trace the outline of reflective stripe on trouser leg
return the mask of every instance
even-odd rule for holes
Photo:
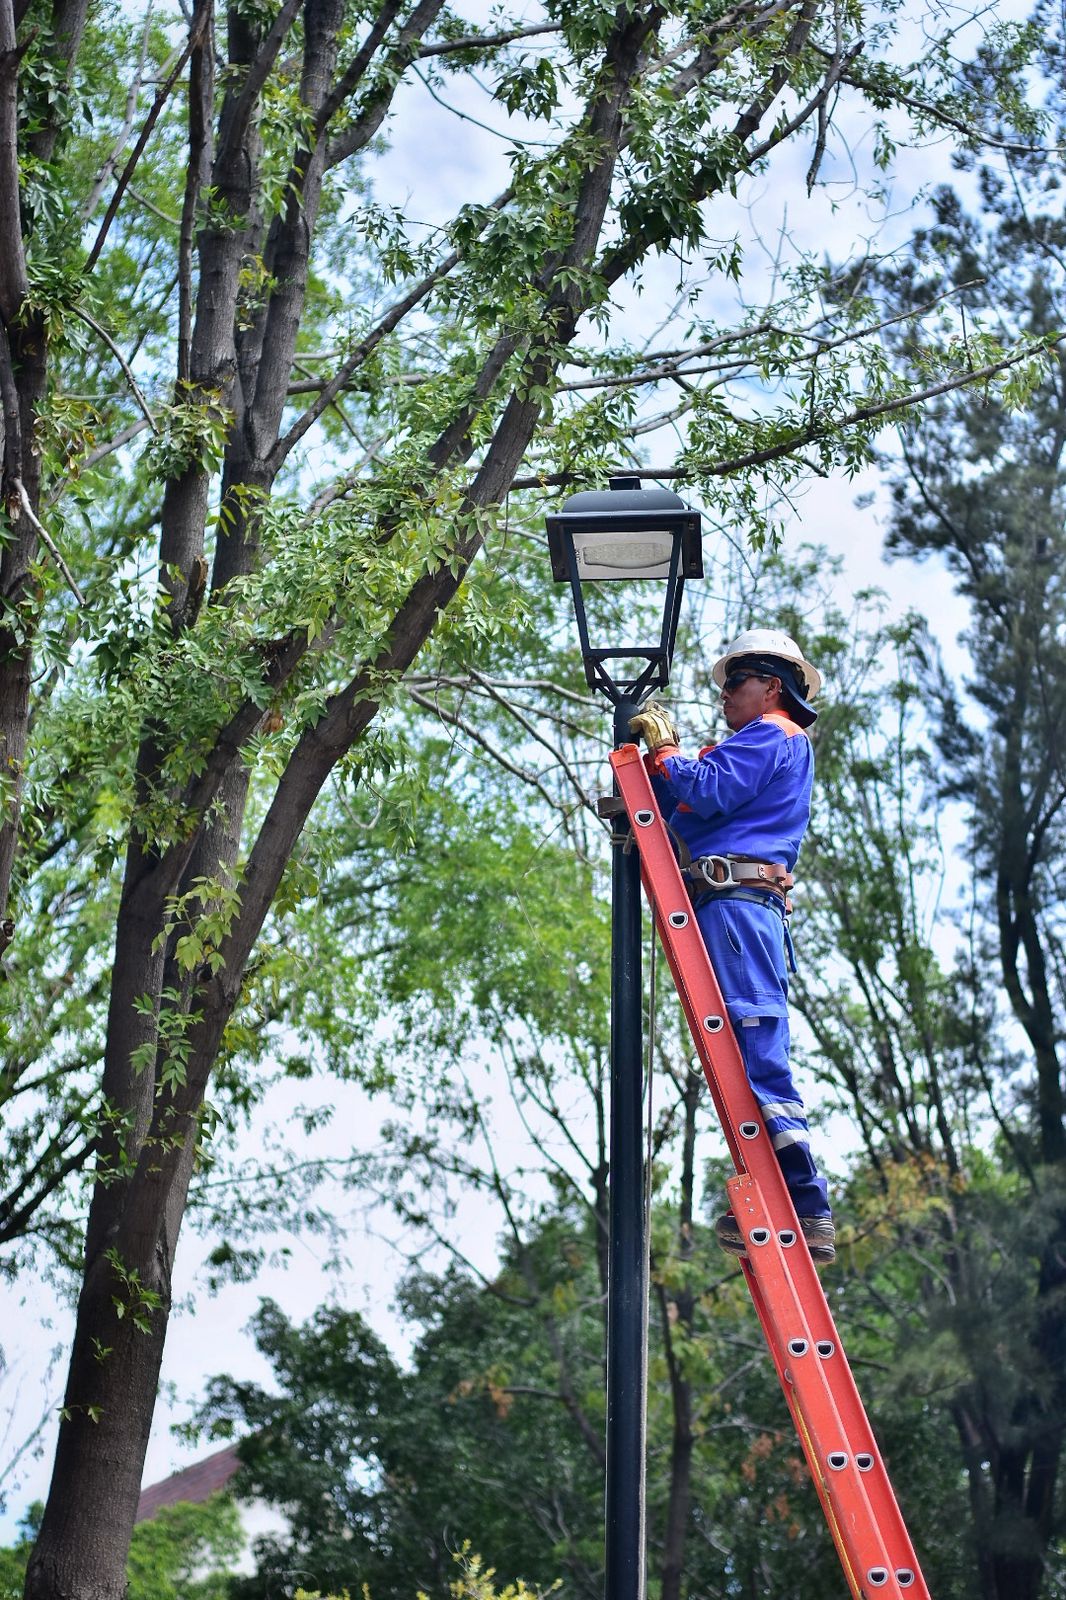
[[[793,1081],[789,1059],[789,1027],[787,1018],[777,1017],[743,1018],[736,1031],[748,1078],[799,1216],[808,1217],[829,1215],[826,1181],[819,1174],[809,1151],[809,1129],[803,1105]]]

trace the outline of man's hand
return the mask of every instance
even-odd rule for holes
[[[672,719],[664,708],[650,700],[629,722],[630,732],[643,737],[648,748],[645,765],[651,776],[670,777],[663,763],[665,757],[678,755],[678,731]]]
[[[643,737],[649,751],[654,755],[667,746],[678,749],[679,735],[676,726],[665,709],[653,701],[649,701],[642,708],[639,713],[629,720],[629,729],[634,735]]]

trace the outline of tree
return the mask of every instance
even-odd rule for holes
[[[949,1413],[969,1494],[974,1571],[983,1600],[1056,1591],[1063,1510],[1059,1480],[1066,1398],[1061,1386],[1062,1319],[1061,921],[1055,888],[1064,845],[1060,713],[1063,674],[1061,586],[1051,574],[1061,560],[1060,362],[1029,413],[1017,417],[993,403],[933,407],[918,432],[905,433],[888,548],[899,556],[945,555],[970,603],[970,674],[948,675],[922,627],[900,629],[895,642],[902,672],[894,689],[834,710],[818,734],[820,807],[803,862],[814,892],[804,905],[796,1001],[814,1035],[816,1065],[853,1115],[869,1155],[866,1224],[875,1235],[887,1225],[922,1270],[905,1272],[921,1313],[898,1292],[897,1360]],[[1047,275],[1020,256],[1009,224],[987,238],[944,193],[936,227],[917,241],[915,263],[894,285],[902,303],[929,292],[946,259],[963,280],[987,274],[1008,313],[1013,294],[1045,308]],[[940,909],[943,807],[961,812],[968,838],[963,904]],[[808,971],[806,949],[834,951],[834,965]],[[884,706],[890,695],[899,710],[896,738],[886,738]],[[942,955],[948,933],[959,947],[950,963]]]
[[[830,108],[863,45],[851,16],[808,4],[618,8],[592,3],[486,34],[435,0],[367,7],[326,0],[231,7],[224,21],[202,0],[175,26],[89,18],[85,0],[1,0],[0,18],[0,379],[4,424],[2,491],[10,528],[0,556],[0,732],[7,802],[0,834],[0,899],[13,999],[2,1093],[17,1115],[0,1214],[0,1243],[46,1236],[76,1260],[66,1182],[92,1172],[78,1317],[53,1481],[28,1578],[27,1595],[120,1595],[170,1305],[173,1260],[190,1185],[216,1113],[207,1095],[213,1074],[235,1100],[253,1093],[226,1069],[255,1061],[251,1014],[273,907],[298,892],[297,840],[334,774],[359,780],[391,757],[376,722],[443,616],[453,652],[503,627],[479,553],[503,543],[508,491],[600,471],[641,429],[631,396],[712,369],[683,405],[692,421],[680,470],[749,515],[769,469],[795,475],[809,445],[823,470],[863,458],[885,416],[976,373],[953,366],[934,383],[895,381],[873,336],[880,318],[861,295],[827,324],[820,274],[806,272],[757,318],[704,319],[681,351],[634,351],[624,338],[622,297],[656,252],[682,245],[718,285],[740,271],[736,250],[710,244],[708,208],[812,127],[812,184],[825,151]],[[422,235],[373,199],[366,178],[376,139],[406,80],[485,71],[515,128],[508,188]],[[885,57],[862,93],[938,120],[936,73],[926,103]],[[723,405],[719,386],[757,374],[770,391],[765,416]],[[980,379],[1031,367],[1035,345],[986,349]],[[310,487],[313,429],[329,455],[329,479]],[[967,138],[980,140],[982,107],[962,103]],[[595,368],[593,400],[565,368]],[[1001,74],[1010,97],[1019,51]]]
[[[229,1494],[214,1495],[200,1505],[180,1503],[162,1508],[153,1519],[135,1526],[129,1557],[128,1600],[228,1600],[231,1565],[246,1547],[238,1509]]]
[[[325,1589],[349,1586],[352,1572],[360,1572],[360,1582],[375,1583],[381,1571],[375,1554],[382,1535],[382,1489],[371,1469],[382,1457],[384,1432],[401,1409],[402,1378],[384,1346],[358,1314],[320,1309],[302,1329],[294,1329],[272,1302],[263,1302],[253,1323],[257,1345],[270,1361],[282,1396],[270,1395],[255,1384],[234,1382],[213,1386],[210,1402],[216,1415],[239,1417],[246,1436],[240,1446],[242,1465],[233,1489],[283,1507],[288,1524],[287,1536],[263,1536],[256,1543],[260,1580],[237,1580],[233,1592],[275,1592],[294,1583]],[[412,1573],[409,1588],[418,1586]]]
[[[127,1592],[130,1600],[227,1600],[231,1564],[245,1547],[238,1509],[229,1494],[218,1494],[200,1504],[179,1503],[161,1508],[154,1518],[135,1526],[130,1549]],[[17,1600],[23,1591],[27,1567],[44,1508],[35,1504],[24,1523],[24,1536],[15,1546],[0,1551],[0,1593],[4,1600]]]
[[[1066,776],[1063,769],[1064,615],[1062,586],[1064,487],[1064,365],[1057,355],[1029,410],[1017,417],[994,402],[938,405],[919,434],[904,432],[888,548],[898,558],[945,561],[969,607],[967,672],[961,683],[933,660],[921,683],[935,714],[940,790],[963,814],[969,842],[972,884],[965,969],[971,998],[958,1023],[996,1114],[1011,1184],[1000,1191],[961,1264],[978,1286],[1005,1275],[1014,1292],[1001,1296],[1000,1338],[1013,1351],[1013,1381],[1005,1387],[988,1360],[988,1331],[966,1338],[967,1379],[959,1388],[952,1411],[967,1465],[982,1596],[1035,1596],[1055,1580],[1063,1515],[1060,1479],[1066,1412],[1063,1382],[1066,1131],[1063,1096],[1063,926],[1058,885],[1066,842]],[[978,313],[986,303],[1030,329],[1061,325],[1063,220],[1051,168],[1022,147],[1009,153],[1006,177],[981,171],[982,215],[970,216],[951,190],[938,193],[934,224],[915,237],[912,260],[892,285],[901,305],[950,274],[976,280],[962,304]],[[1047,17],[1043,58],[1050,67],[1062,58],[1061,28]],[[1004,1048],[989,1050],[979,1035],[992,1019],[1010,1020]],[[1061,126],[1061,94],[1052,96],[1053,119]]]

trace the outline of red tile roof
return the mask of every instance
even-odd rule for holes
[[[239,1465],[236,1445],[231,1444],[187,1468],[173,1474],[166,1479],[141,1490],[136,1519],[137,1523],[152,1519],[162,1507],[181,1502],[201,1503],[229,1484]]]

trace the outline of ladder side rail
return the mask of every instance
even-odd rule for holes
[[[788,1231],[776,1233],[757,1183],[748,1175],[737,1175],[726,1186],[748,1241],[748,1269],[758,1284],[763,1310],[775,1333],[773,1343],[785,1362],[784,1381],[792,1390],[809,1439],[802,1438],[814,1480],[832,1506],[831,1529],[837,1524],[850,1559],[844,1563],[846,1576],[858,1571],[860,1583],[900,1600],[928,1600],[928,1593],[866,1414],[862,1412],[863,1432],[852,1434],[838,1402],[841,1386],[853,1381],[841,1341],[815,1339],[793,1274],[803,1242]]]
[[[642,875],[677,988],[739,1174],[753,1185],[766,1211],[768,1227],[798,1235],[798,1222],[774,1152],[764,1130],[710,960],[691,911],[689,897],[637,747],[625,746],[610,758],[641,854]],[[810,1345],[829,1344],[840,1357],[833,1362],[832,1382],[804,1384],[805,1400],[790,1392],[791,1384],[782,1383],[792,1411],[804,1422],[799,1431],[810,1464],[834,1452],[868,1460],[860,1493],[859,1520],[880,1531],[881,1542],[874,1550],[865,1537],[856,1555],[861,1569],[877,1571],[881,1564],[878,1552],[888,1543],[893,1570],[886,1596],[892,1593],[896,1571],[913,1575],[907,1588],[914,1600],[925,1593],[906,1529],[809,1253],[804,1249],[791,1258],[786,1272],[793,1325],[803,1322]],[[754,1299],[780,1378],[785,1373],[783,1335],[762,1291]],[[813,1477],[836,1540],[839,1526],[828,1489],[822,1493],[823,1467]],[[758,1275],[748,1272],[749,1286]]]
[[[658,911],[651,877],[642,857],[642,881],[652,910],[661,948],[666,957],[708,1087],[734,1166],[738,1172],[746,1170],[748,1159],[738,1129],[741,1122],[758,1119],[758,1112],[754,1097],[739,1106],[740,1115],[734,1120],[737,1107],[734,1099],[727,1100],[716,1066],[704,1044],[701,1035],[704,1017],[711,1015],[725,1017],[724,1003],[720,995],[713,997],[706,1011],[698,1014],[695,1002],[690,994],[685,972],[678,963],[673,943]]]
[[[762,1248],[748,1250],[747,1274],[758,1282],[762,1304],[756,1308],[775,1325],[776,1335],[773,1343],[778,1351],[786,1352],[793,1337],[807,1338],[816,1355],[823,1344],[830,1349],[824,1373],[849,1452],[855,1462],[866,1457],[862,1468],[864,1492],[871,1506],[893,1571],[912,1571],[915,1586],[908,1591],[913,1600],[927,1594],[914,1549],[887,1470],[844,1349],[831,1315],[823,1321],[812,1313],[811,1300],[804,1300],[798,1269],[800,1256],[789,1253],[787,1299],[768,1286],[762,1264],[767,1256]],[[738,1218],[753,1212],[749,1197],[753,1194],[762,1224],[772,1228],[769,1210],[750,1175],[739,1175],[726,1184]],[[821,1459],[827,1455],[825,1445],[830,1435],[820,1425],[817,1431]],[[812,1412],[805,1397],[800,1404],[808,1421]],[[793,1380],[802,1363],[796,1362],[787,1366]],[[824,1458],[818,1470],[825,1472]]]
[[[778,1342],[778,1335],[759,1281],[746,1260],[740,1260],[740,1265],[767,1343],[782,1392],[788,1406],[796,1433],[807,1464],[808,1474],[816,1493],[832,1537],[847,1582],[854,1600],[861,1600],[861,1590],[857,1588],[855,1572],[833,1504],[822,1480],[815,1444],[810,1434]]]
[[[896,1571],[908,1574],[912,1583],[917,1572],[914,1555],[871,1428],[845,1363],[841,1365],[835,1387],[827,1382],[820,1399],[812,1404],[809,1385],[805,1405],[797,1409],[808,1414],[798,1429],[808,1455],[808,1462],[833,1535],[839,1546],[840,1517],[846,1517],[849,1528],[859,1524],[866,1532],[850,1555],[840,1548],[845,1572],[853,1572],[853,1557],[863,1572],[886,1573],[885,1581],[890,1583],[885,1598],[895,1590],[884,1564],[889,1561],[893,1578]],[[825,1459],[842,1453],[850,1457],[865,1457],[878,1488],[872,1494],[864,1487],[859,1491],[864,1508],[851,1515],[846,1506],[834,1507],[826,1489]],[[699,1004],[693,1004],[684,963],[676,947],[683,933],[657,905],[657,921],[682,997],[698,1045],[705,1043],[700,1036]],[[823,1312],[820,1340],[827,1340],[836,1351],[841,1345],[807,1251],[793,1261],[793,1271],[803,1276],[805,1268]],[[771,1351],[781,1376],[781,1339],[775,1337],[774,1321],[757,1305]],[[771,1188],[784,1185],[776,1158],[770,1150],[773,1166],[762,1180]],[[726,1075],[715,1073],[712,1082],[722,1100],[738,1099],[743,1109],[745,1096],[722,1095],[720,1078]],[[743,1066],[734,1038],[729,1039],[737,1070],[743,1075]],[[785,1190],[785,1207],[791,1219],[794,1237],[798,1234],[793,1208]],[[730,1131],[729,1105],[722,1105],[724,1127]],[[789,1322],[795,1338],[801,1320],[795,1313]],[[699,950],[708,972],[712,972],[700,937]],[[715,1046],[709,1045],[701,1052],[705,1065]],[[734,1154],[744,1154],[738,1139],[732,1139]],[[721,1003],[715,979],[713,1002],[719,1008]],[[645,880],[656,877],[654,871],[645,871]],[[749,1102],[753,1116],[758,1114],[753,1099]],[[786,1397],[792,1407],[793,1396],[787,1387]],[[809,1342],[814,1346],[813,1330],[808,1329]],[[914,1592],[914,1600],[922,1594],[921,1588]],[[870,1503],[871,1498],[877,1502],[876,1512]],[[646,881],[651,895],[655,886]],[[670,863],[677,869],[670,850]],[[684,887],[678,874],[678,888]],[[715,1042],[722,1041],[723,1029]]]
[[[870,1480],[862,1486],[866,1528],[876,1530],[877,1538],[866,1538],[854,1553],[864,1572],[879,1569],[888,1561],[892,1572],[917,1573],[916,1559],[871,1426],[845,1359],[830,1374],[826,1372],[822,1397],[812,1402],[810,1385],[799,1408],[804,1420],[800,1433],[806,1447],[813,1478],[834,1537],[847,1508],[831,1507],[827,1497],[826,1460],[844,1451],[851,1459],[866,1458]],[[756,1305],[779,1375],[788,1338],[803,1337],[814,1348],[825,1342],[835,1352],[841,1352],[841,1343],[808,1253],[804,1251],[791,1260],[789,1288],[808,1278],[806,1309],[794,1310],[790,1318],[773,1318],[764,1300]],[[781,1172],[772,1151],[773,1169],[768,1184],[764,1176],[758,1188],[773,1187]],[[674,933],[668,922],[656,916],[668,950]],[[789,1200],[790,1224],[793,1236],[799,1238],[798,1226]],[[690,1003],[686,1008],[698,1040],[698,1026]],[[676,954],[670,965],[680,972],[683,967]],[[791,1405],[794,1395],[782,1384]],[[924,1591],[914,1590],[915,1600]],[[842,1563],[850,1570],[850,1558]]]

